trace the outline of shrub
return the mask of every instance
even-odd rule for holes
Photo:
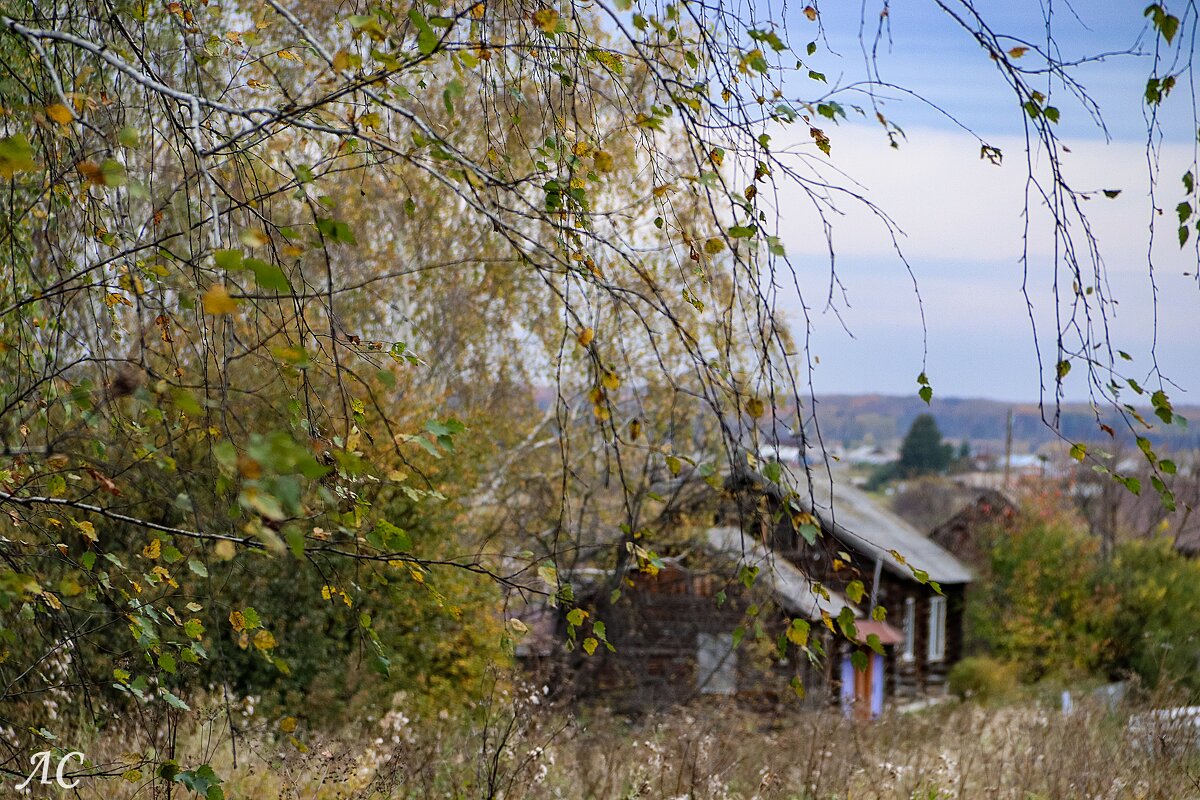
[[[1006,662],[986,656],[974,656],[962,660],[952,668],[948,675],[949,689],[955,695],[964,699],[974,699],[985,702],[1003,698],[1014,691],[1018,682],[1019,666],[1010,662]]]
[[[975,649],[1021,665],[1021,679],[1033,683],[1051,676],[1091,674],[1107,667],[1112,596],[1097,591],[1097,571],[1100,565],[1097,542],[1067,521],[1031,519],[993,542],[985,580],[968,594],[967,624]]]

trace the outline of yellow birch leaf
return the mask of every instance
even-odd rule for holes
[[[46,107],[46,114],[55,122],[64,127],[69,125],[74,120],[74,115],[69,108],[59,102]]]
[[[221,284],[214,284],[205,293],[202,299],[202,304],[204,312],[211,315],[228,315],[233,313],[237,306],[237,301],[230,296],[225,286]]]
[[[92,542],[98,541],[98,536],[92,523],[88,521],[75,521],[74,524],[81,532],[85,538]]]
[[[541,9],[533,13],[533,22],[544,34],[551,34],[555,32],[557,28],[559,20],[559,13],[552,9]]]

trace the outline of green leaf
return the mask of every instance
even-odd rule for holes
[[[820,534],[820,530],[818,526],[811,524],[805,524],[800,526],[798,531],[807,544],[814,545]]]
[[[727,232],[731,238],[750,238],[754,236],[757,230],[756,225],[736,225],[730,227]]]
[[[118,133],[118,142],[124,147],[131,149],[137,149],[140,145],[140,135],[137,130],[128,126],[124,126]]]
[[[577,628],[583,624],[587,616],[587,612],[579,608],[573,608],[567,615],[567,623]]]
[[[387,553],[410,552],[412,548],[412,541],[410,535],[404,530],[386,520],[379,520],[367,536],[367,541],[379,550]]]
[[[34,159],[34,154],[32,146],[27,138],[22,134],[17,134],[0,139],[0,176],[11,179],[16,172],[33,171],[37,168]]]
[[[107,187],[118,187],[127,184],[127,179],[125,167],[119,161],[110,158],[104,160],[100,166],[100,172],[102,176],[103,185]]]
[[[424,426],[425,430],[439,437],[456,435],[467,430],[466,426],[461,422],[455,419],[451,418],[444,420],[430,420],[426,422]]]
[[[242,612],[246,630],[254,630],[262,626],[261,618],[258,612],[252,607],[246,607]]]
[[[324,236],[338,243],[352,245],[357,243],[354,234],[350,228],[346,223],[327,218],[322,218],[317,221],[316,226],[319,232]]]
[[[226,249],[214,251],[214,262],[217,268],[227,271],[241,269],[244,257],[242,252],[238,250]]]
[[[201,562],[195,559],[190,559],[188,562],[188,566],[191,571],[197,575],[206,578],[210,576],[206,566]]]
[[[1071,369],[1071,363],[1067,360],[1062,360],[1057,364],[1056,371],[1056,376],[1058,381],[1060,381],[1068,375]]]
[[[1180,22],[1179,18],[1173,15],[1166,14],[1162,18],[1161,22],[1158,26],[1161,33],[1166,42],[1170,44],[1178,31],[1180,26]]]
[[[191,770],[180,772],[174,776],[174,780],[180,783],[193,792],[207,800],[224,800],[223,790],[219,787],[222,782],[208,763]]]
[[[839,116],[845,119],[846,115],[842,106],[836,102],[831,101],[818,104],[817,109],[818,114],[836,122]]]
[[[924,386],[919,389],[918,394],[921,399],[929,406],[934,392],[930,386]]]
[[[800,619],[793,619],[786,632],[786,639],[799,647],[806,647],[808,643],[810,632],[810,625],[807,621]]]
[[[848,599],[852,602],[856,603],[860,602],[865,594],[865,588],[863,582],[859,580],[853,580],[846,586],[845,593]]]
[[[1144,97],[1148,105],[1154,105],[1160,103],[1162,99],[1162,93],[1160,89],[1160,83],[1159,79],[1151,77],[1147,82],[1144,93]]]
[[[410,20],[418,31],[417,44],[419,52],[423,55],[431,55],[437,47],[439,38],[424,16],[415,8],[410,8],[408,15]]]
[[[169,653],[164,653],[158,657],[158,664],[161,669],[170,674],[175,674],[177,670],[177,663],[175,657]]]
[[[1154,414],[1168,426],[1175,418],[1174,408],[1172,408],[1170,399],[1161,388],[1150,396],[1150,402],[1154,409]]]
[[[768,44],[775,52],[782,52],[788,48],[780,38],[775,31],[758,30],[752,29],[747,32],[751,39]]]
[[[164,688],[160,686],[159,691],[160,696],[171,706],[177,709],[185,711],[191,711],[190,707],[176,695]]]
[[[1085,444],[1081,443],[1074,443],[1070,450],[1070,457],[1078,461],[1082,462],[1086,456],[1087,448]]]
[[[443,104],[448,114],[454,115],[455,111],[454,105],[454,101],[465,95],[465,89],[462,83],[456,79],[452,79],[446,86],[443,92]]]
[[[855,622],[854,613],[848,606],[844,606],[839,613],[837,620],[839,626],[845,638],[853,641],[857,641],[857,628]]]
[[[269,291],[287,292],[291,291],[291,284],[281,267],[275,264],[253,258],[245,259],[243,266],[254,272],[256,281],[259,287]]]

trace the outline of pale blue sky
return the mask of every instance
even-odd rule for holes
[[[929,376],[941,396],[1036,400],[1039,382],[1028,315],[1022,293],[1021,240],[1025,169],[1022,120],[1009,89],[975,43],[928,0],[891,2],[891,45],[880,43],[880,77],[921,92],[1006,153],[1002,168],[980,162],[978,142],[940,115],[912,100],[889,99],[885,113],[907,131],[907,141],[898,152],[889,149],[877,124],[824,124],[833,144],[832,164],[858,181],[907,234],[901,241],[921,287],[929,333]],[[921,328],[911,280],[894,255],[878,223],[852,208],[834,224],[839,274],[848,300],[840,306],[852,339],[823,304],[830,277],[820,230],[798,192],[784,191],[780,204],[785,238],[814,317],[813,353],[821,358],[813,379],[818,393],[853,392],[914,393],[921,364]],[[1098,198],[1088,204],[1118,306],[1113,328],[1116,345],[1136,357],[1130,376],[1142,380],[1150,368],[1152,303],[1146,272],[1147,230],[1151,215],[1146,175],[1146,126],[1140,100],[1150,68],[1149,58],[1125,56],[1082,68],[1078,75],[1100,105],[1113,140],[1108,143],[1075,102],[1054,86],[1050,101],[1062,110],[1060,132],[1072,152],[1064,157],[1070,181],[1081,190],[1122,189],[1117,200]],[[1195,157],[1192,95],[1182,86],[1168,101],[1159,206],[1166,209],[1155,252],[1159,293],[1158,357],[1164,373],[1191,393],[1174,391],[1177,401],[1200,402],[1200,294],[1194,276],[1195,250],[1178,250],[1172,211],[1183,195],[1179,177]],[[1064,58],[1153,45],[1138,3],[1079,1],[1073,7],[1055,1],[1054,34]],[[865,65],[858,38],[861,3],[825,1],[820,7],[828,43],[838,56],[818,52],[813,65],[835,83],[847,84],[865,76]],[[1052,333],[1054,308],[1050,292],[1052,252],[1044,218],[1035,210],[1030,252],[1030,290],[1043,333]],[[994,30],[1046,42],[1041,2],[982,2]],[[802,3],[789,5],[789,41],[801,49],[816,27],[802,17]],[[1068,399],[1086,399],[1081,375],[1068,378]],[[799,151],[813,151],[806,130],[787,134]],[[1041,338],[1048,369],[1054,368],[1053,338]],[[870,32],[882,3],[871,0],[865,6]],[[795,312],[794,297],[781,303]]]

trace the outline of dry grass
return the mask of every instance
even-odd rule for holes
[[[797,713],[770,719],[721,705],[700,705],[630,722],[593,709],[574,719],[538,704],[537,692],[518,697],[500,695],[484,721],[466,724],[447,718],[418,723],[395,711],[330,737],[299,729],[292,734],[281,732],[278,721],[244,719],[235,768],[223,715],[214,715],[210,724],[188,735],[175,756],[184,766],[207,760],[223,778],[226,798],[309,800],[381,800],[385,798],[517,798],[544,799],[641,798],[876,799],[1007,798],[1022,800],[1137,798],[1172,800],[1199,796],[1200,762],[1192,755],[1154,753],[1130,745],[1126,713],[1085,705],[1067,717],[1029,703],[996,708],[954,703],[869,724],[850,723],[834,711]],[[166,797],[161,785],[146,776],[139,780],[93,779],[80,784],[78,797],[111,800]],[[96,760],[117,759],[120,748],[97,742]]]

